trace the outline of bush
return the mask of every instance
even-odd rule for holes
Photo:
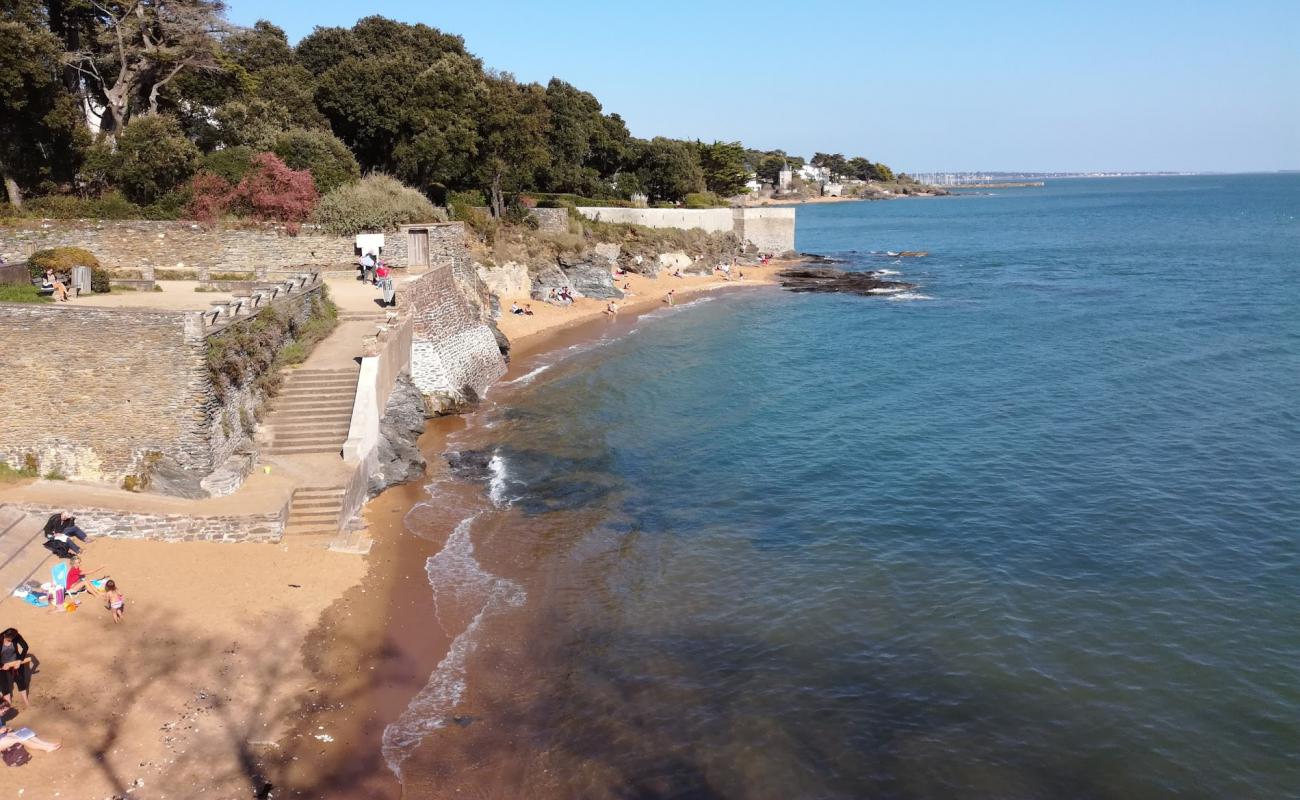
[[[718,195],[712,192],[698,192],[696,193],[688,193],[684,199],[684,207],[693,209],[719,207],[728,205],[727,201],[722,198]]]
[[[318,192],[325,194],[342,185],[355,182],[361,178],[360,168],[354,156],[343,142],[327,131],[296,129],[279,134],[271,149],[289,167],[296,170],[308,170],[311,174]]]
[[[28,258],[30,275],[34,280],[42,277],[46,269],[53,269],[56,273],[67,274],[76,266],[86,266],[91,268],[91,291],[98,293],[108,293],[111,289],[109,272],[101,267],[96,257],[90,251],[75,247],[58,247],[38,251]]]
[[[262,153],[254,157],[254,166],[235,187],[222,177],[212,173],[201,173],[192,180],[189,187],[190,198],[186,210],[191,217],[210,224],[228,212],[258,220],[287,223],[296,234],[298,225],[309,217],[316,204],[318,197],[310,172],[291,170],[273,153]]]
[[[236,184],[244,178],[246,174],[252,170],[255,153],[251,148],[244,146],[233,146],[214,151],[204,155],[199,165],[200,172],[206,172],[220,177],[232,185]]]
[[[21,212],[21,216],[32,217],[45,217],[57,219],[141,219],[146,214],[143,208],[129,201],[118,192],[108,192],[97,198],[82,198],[71,196],[57,195],[35,198],[27,202]]]
[[[445,221],[446,215],[418,191],[404,185],[392,177],[381,174],[371,174],[357,182],[338,187],[321,199],[314,214],[314,221],[330,233],[349,236],[364,232],[379,232],[396,230],[402,224]]]
[[[189,180],[197,168],[200,155],[198,149],[184,135],[177,121],[169,116],[151,114],[131,119],[117,139],[117,152],[103,158],[106,165],[105,173],[109,181],[120,187],[128,199],[139,204],[153,203]]]

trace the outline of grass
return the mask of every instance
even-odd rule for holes
[[[36,478],[39,474],[36,468],[32,467],[30,468],[16,469],[4,462],[0,462],[0,484],[7,483],[15,483]]]
[[[41,295],[37,287],[30,285],[0,285],[0,302],[31,303],[46,303],[52,301],[52,295]]]

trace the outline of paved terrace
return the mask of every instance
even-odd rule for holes
[[[322,411],[316,397],[330,399],[350,415],[363,338],[374,334],[377,325],[385,320],[388,311],[378,304],[379,290],[348,275],[325,276],[330,295],[339,309],[339,325],[329,337],[319,343],[304,363],[285,371],[285,391],[270,403],[271,413],[256,435],[261,445],[261,460],[237,492],[224,497],[194,500],[147,493],[132,493],[103,484],[39,480],[21,485],[0,486],[0,603],[11,602],[10,591],[30,577],[47,575],[54,558],[42,547],[44,515],[23,513],[16,506],[62,507],[76,514],[79,507],[148,514],[215,517],[269,513],[291,508],[282,544],[326,547],[343,552],[365,553],[370,541],[363,531],[338,532],[338,519],[343,490],[351,476],[340,454],[348,433],[346,423],[328,429],[329,440],[314,437],[306,447],[276,447],[277,436],[291,435],[295,425],[316,426]],[[214,300],[230,300],[230,292],[195,292],[196,281],[159,281],[162,292],[121,291],[69,300],[77,305],[162,310],[207,310]],[[301,397],[312,396],[310,404],[294,399],[294,385],[301,384]],[[398,303],[402,302],[401,284],[405,279],[398,273]]]

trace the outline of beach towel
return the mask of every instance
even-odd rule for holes
[[[67,588],[67,577],[70,569],[68,563],[60,561],[51,567],[51,572],[52,582],[56,588]]]

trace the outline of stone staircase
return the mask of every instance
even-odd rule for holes
[[[270,455],[324,453],[340,453],[348,433],[356,390],[358,368],[336,370],[318,369],[298,369],[289,374],[274,402],[273,411],[268,418],[264,436],[270,442],[263,451]]]
[[[385,310],[377,307],[374,312],[348,311],[340,311],[337,317],[338,323],[355,322],[373,322],[377,324],[383,323],[387,319],[387,314]]]
[[[50,579],[48,574],[35,575],[52,555],[43,546],[44,539],[42,535],[44,519],[7,506],[0,506],[0,603],[12,596],[12,591],[29,577],[36,577],[43,581]]]
[[[344,487],[303,487],[295,490],[291,501],[290,510],[284,533],[284,541],[324,546],[333,551],[357,554],[369,553],[372,540],[363,528],[347,528],[340,530],[339,521],[344,493]]]

